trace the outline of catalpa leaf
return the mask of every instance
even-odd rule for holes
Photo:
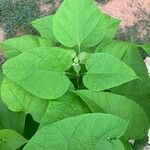
[[[38,32],[42,35],[41,36],[54,42],[58,42],[57,41],[53,33],[53,16],[45,16],[47,17],[43,17],[35,20],[31,22],[32,26],[38,31],[40,31]]]
[[[116,58],[111,55],[104,53],[94,53],[96,54],[92,54],[90,58],[86,61],[86,68],[88,72],[86,74],[83,78],[83,82],[85,86],[89,89],[94,91],[98,91],[107,89],[118,86],[122,84],[139,78],[131,68],[129,67],[123,62]]]
[[[84,101],[89,107],[93,112],[103,112],[116,115],[116,116],[120,117],[125,120],[130,119],[130,120],[127,131],[126,130],[126,135],[128,138],[129,139],[140,139],[144,137],[147,133],[148,127],[148,119],[145,113],[141,107],[133,101],[132,100],[122,96],[106,92],[95,92],[88,90],[80,90],[76,92],[76,93],[81,96],[81,97]],[[97,109],[95,109],[95,105],[96,106]],[[99,107],[99,109],[98,109],[97,107]],[[142,129],[141,127],[142,125]]]
[[[114,40],[110,41],[105,39],[105,40],[102,41],[96,49],[96,52],[101,52],[110,54],[121,60],[122,60],[125,54],[128,49],[132,49],[133,47],[133,45],[127,42],[120,41],[116,41]]]
[[[18,54],[22,54],[21,53],[32,49],[40,46],[38,39],[36,36],[26,35],[25,36],[14,38],[13,38],[6,40],[2,43],[3,51],[7,58],[11,58],[18,55]]]
[[[12,130],[8,130],[5,129],[1,130],[0,131],[0,150],[15,150],[19,148],[26,143],[27,143],[27,141],[23,136],[16,132]]]
[[[8,109],[1,99],[1,91],[0,94],[0,129],[9,129],[17,131],[17,132],[22,134],[24,129],[25,115],[23,112],[13,112]],[[2,71],[0,68],[0,86],[1,88],[2,77],[3,79],[2,75],[3,77],[2,72]]]
[[[141,58],[139,51],[138,53],[138,48],[132,47],[131,49],[127,49],[127,50],[123,59],[124,62],[133,69],[136,73],[142,80],[135,80],[131,82],[125,84],[114,89],[112,90],[115,92],[119,91],[117,92],[120,94],[122,94],[126,96],[126,97],[130,97],[132,98],[137,97],[150,95],[150,81],[147,69],[142,57]],[[133,89],[135,90],[132,90]]]
[[[126,130],[127,126],[127,122],[116,116],[107,114],[102,114],[96,113],[98,114],[92,113],[94,114],[90,114],[82,115],[66,119],[63,120],[44,127],[37,131],[37,132],[24,148],[24,150],[42,150],[40,149],[47,150],[51,150],[49,149],[58,150],[62,149],[65,150],[79,150],[83,149],[88,150],[93,150],[96,148],[97,144],[100,140],[108,142],[108,144],[113,141],[117,140],[117,142],[122,135],[123,135]],[[103,147],[103,144],[99,146]]]
[[[37,48],[33,50],[25,52],[9,60],[3,65],[3,69],[4,73],[8,78],[27,91],[39,97],[46,99],[55,99],[61,96],[68,90],[70,83],[68,77],[64,75],[64,71],[69,69],[70,68],[72,64],[72,60],[71,55],[68,54],[64,49],[60,48],[48,48],[40,47],[42,48]]]
[[[2,99],[3,101],[7,106],[10,110],[17,112],[22,112],[22,111],[26,113],[26,114],[29,113],[31,114],[35,121],[40,122],[46,110],[48,103],[48,101],[35,96],[26,91],[22,88],[20,87],[16,84],[11,81],[7,78],[4,78],[1,89]]]
[[[40,127],[51,124],[52,123],[56,122],[60,120],[74,116],[80,115],[86,113],[91,112],[90,110],[84,102],[82,102],[81,98],[73,93],[69,92],[66,93],[66,94],[59,98],[58,99],[49,101],[49,104],[47,108],[46,112],[43,117],[40,123]]]
[[[105,17],[100,11],[93,0],[65,0],[60,7],[54,16],[53,21],[53,28],[54,34],[58,41],[62,44],[68,47],[71,47],[78,46],[79,50],[80,50],[82,43],[84,47],[90,47],[95,45],[98,44],[103,37],[105,33],[106,29]]]
[[[142,80],[135,80],[112,89],[112,92],[122,95],[123,95],[134,100],[136,102],[144,109],[147,114],[149,119],[150,119],[150,113],[149,109],[150,105],[150,80],[147,69],[142,57],[140,56],[140,52],[138,51],[138,47],[136,48],[128,49],[123,59],[124,62],[131,67]]]

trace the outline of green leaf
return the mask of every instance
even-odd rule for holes
[[[149,137],[147,136],[142,139],[138,140],[137,139],[134,143],[133,148],[135,150],[146,150],[144,149],[148,142]]]
[[[124,58],[123,59],[124,62],[133,69],[136,73],[142,80],[135,80],[129,83],[127,83],[113,90],[113,91],[117,92],[118,90],[119,94],[123,94],[128,97],[129,96],[134,97],[145,96],[150,95],[150,80],[149,78],[147,69],[145,64],[139,53],[137,47],[136,49],[132,48],[134,49],[129,49],[127,50]],[[132,90],[133,89],[135,90]]]
[[[124,149],[127,150],[133,150],[132,146],[128,140],[126,138],[122,137],[120,138],[122,139],[120,139],[124,146]]]
[[[150,54],[150,44],[148,43],[149,44],[140,45],[140,47],[144,49],[149,56]]]
[[[148,120],[146,115],[142,108],[137,104],[133,101],[125,97],[118,95],[106,92],[95,92],[88,90],[80,90],[76,92],[79,96],[80,96],[93,112],[103,112],[116,115],[117,116],[125,120],[130,119],[130,120],[127,131],[126,130],[126,135],[128,138],[129,139],[140,139],[144,137],[147,133],[148,127]],[[96,104],[96,110],[95,108],[94,104],[95,106]]]
[[[17,112],[22,112],[22,111],[26,113],[26,114],[29,113],[31,114],[35,121],[40,122],[46,110],[48,103],[48,101],[35,96],[29,93],[22,88],[20,87],[16,84],[11,81],[7,78],[4,78],[1,89],[2,99],[3,101],[7,106],[10,110]]]
[[[135,80],[128,83],[122,85],[113,89],[112,88],[112,92],[122,95],[123,95],[134,100],[136,102],[144,109],[148,116],[148,117],[150,121],[150,113],[149,109],[150,105],[150,80],[147,69],[144,62],[142,57],[140,55],[138,48],[132,48],[127,50],[124,58],[123,59],[124,62],[131,67],[142,80]]]
[[[27,143],[27,140],[21,135],[14,131],[10,130],[2,129],[4,130],[0,130],[0,150],[15,150],[19,148],[26,143]]]
[[[12,38],[4,41],[2,44],[4,54],[9,58],[11,58],[17,55],[22,53],[23,52],[27,51],[40,46],[39,43],[38,38],[36,36],[26,35],[24,36],[19,37],[15,38]]]
[[[96,146],[95,150],[125,150],[124,147],[123,143],[118,139],[114,140],[108,142],[107,140],[103,141],[105,140],[100,140]]]
[[[90,110],[85,103],[83,103],[80,97],[70,92],[67,92],[65,95],[56,100],[49,101],[49,104],[47,108],[46,112],[43,117],[40,124],[40,127],[47,125],[48,125],[57,121],[74,116],[80,115],[86,113],[91,112]]]
[[[61,150],[59,149],[68,150],[82,150],[80,149],[89,150],[94,150],[99,140],[105,141],[109,144],[110,142],[118,140],[124,133],[128,124],[125,121],[118,117],[112,115],[104,114],[98,114],[100,113],[94,114],[95,113],[91,114],[81,115],[79,116],[70,118],[54,123],[50,125],[46,126],[39,130],[37,132],[24,148],[24,150],[39,150],[43,149],[44,150],[48,150],[52,148],[54,150]],[[103,147],[103,145],[100,146]]]
[[[70,83],[68,77],[64,75],[64,71],[69,69],[70,68],[72,64],[72,60],[71,55],[68,54],[64,49],[60,48],[50,48],[40,47],[42,48],[37,48],[30,51],[25,52],[9,60],[3,65],[3,69],[4,73],[8,78],[27,91],[41,98],[48,99],[55,99],[61,96],[68,90]]]
[[[51,15],[52,16],[48,16],[37,19],[31,22],[32,26],[38,31],[40,31],[38,32],[42,35],[41,36],[47,39],[49,39],[56,43],[57,41],[55,37],[54,38],[53,29],[53,16]]]
[[[25,114],[23,112],[17,113],[10,111],[5,105],[2,101],[1,98],[1,91],[0,94],[0,129],[9,129],[14,130],[22,134],[24,129],[25,118]],[[2,71],[0,68],[0,85],[1,87],[2,75]]]
[[[8,109],[4,104],[0,98],[0,129],[10,129],[16,131],[20,133],[23,133],[25,120],[25,114],[22,112],[13,112]]]
[[[116,35],[120,22],[121,21],[117,19],[110,16],[106,14],[105,15],[105,21],[107,24],[107,29],[105,35],[105,37],[103,38],[108,39],[108,38],[111,39]]]
[[[78,46],[79,50],[80,50],[82,43],[84,47],[90,47],[95,45],[99,43],[103,37],[105,33],[106,29],[105,17],[104,16],[100,11],[93,0],[75,0],[77,1],[71,0],[65,0],[60,7],[54,16],[53,23],[53,28],[54,34],[58,41],[62,44],[68,47],[71,47]]]
[[[39,43],[41,47],[53,47],[53,44],[51,40],[40,37],[38,37]]]
[[[83,82],[85,86],[89,89],[94,91],[98,91],[107,89],[118,86],[124,83],[131,81],[135,79],[138,79],[138,77],[133,70],[129,67],[123,62],[116,58],[111,55],[104,53],[96,53],[92,55],[91,56],[86,62],[86,68],[88,71],[84,77],[83,78]]]
[[[98,47],[96,48],[96,52],[101,52],[110,54],[116,57],[121,60],[123,59],[121,58],[123,58],[125,54],[128,49],[132,49],[133,47],[131,43],[120,41],[114,41],[116,40],[109,41],[105,39],[104,41],[100,43]]]

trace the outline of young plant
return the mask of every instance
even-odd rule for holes
[[[100,11],[93,0],[64,0],[57,12],[52,16],[48,16],[36,20],[31,23],[35,29],[39,30],[40,36],[27,35],[20,37],[6,40],[2,44],[4,53],[8,60],[3,65],[3,79],[1,87],[1,96],[2,100],[9,110],[11,115],[5,114],[9,120],[14,112],[23,120],[20,120],[21,130],[15,120],[9,124],[16,122],[16,128],[4,125],[9,121],[3,119],[0,123],[4,123],[0,131],[0,138],[1,140],[0,149],[5,150],[14,150],[18,148],[25,150],[82,150],[131,150],[138,146],[141,141],[146,138],[149,124],[150,113],[149,109],[150,87],[150,82],[147,70],[139,52],[140,47],[132,43],[117,41],[113,39],[116,33],[120,21],[107,15]],[[134,139],[135,143],[133,147],[128,141]],[[2,104],[1,107],[6,107]]]

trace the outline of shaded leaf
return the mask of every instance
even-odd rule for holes
[[[144,49],[149,56],[150,54],[150,44],[148,43],[149,44],[140,45],[140,47]]]
[[[67,93],[58,99],[50,101],[48,106],[46,112],[43,117],[40,124],[41,127],[56,122],[60,120],[74,116],[80,115],[86,113],[91,112],[89,108],[87,107],[85,103],[83,103],[81,99],[76,95],[70,92],[67,92]]]
[[[17,149],[26,143],[27,143],[27,140],[21,135],[14,131],[10,130],[2,129],[4,130],[0,130],[0,149],[3,150],[15,150]]]
[[[107,27],[104,39],[109,39],[107,38],[112,39],[114,37],[117,32],[120,22],[121,21],[117,19],[110,16],[106,14],[105,15],[105,21],[107,25]]]
[[[10,111],[2,101],[1,98],[1,93],[0,96],[0,129],[10,129],[22,134],[24,129],[25,118],[25,114],[22,112],[17,113]],[[1,88],[2,75],[2,71],[0,68],[0,86]]]
[[[42,35],[41,36],[47,39],[49,39],[53,41],[53,42],[57,42],[56,38],[54,37],[53,30],[53,16],[45,16],[47,17],[43,17],[35,20],[31,22],[32,26],[38,31],[40,31],[38,32]]]

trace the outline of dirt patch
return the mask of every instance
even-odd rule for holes
[[[120,34],[119,32],[120,39],[128,39],[126,40],[132,39],[129,37],[131,37],[137,42],[143,41],[144,42],[150,42],[150,8],[150,0],[110,0],[109,2],[101,6],[101,9],[105,12],[121,20],[120,29]]]
[[[39,2],[39,6],[40,10],[43,15],[49,15],[47,14],[51,13],[56,10],[59,6],[61,2],[61,0],[56,0],[51,3],[46,2],[42,1]]]

